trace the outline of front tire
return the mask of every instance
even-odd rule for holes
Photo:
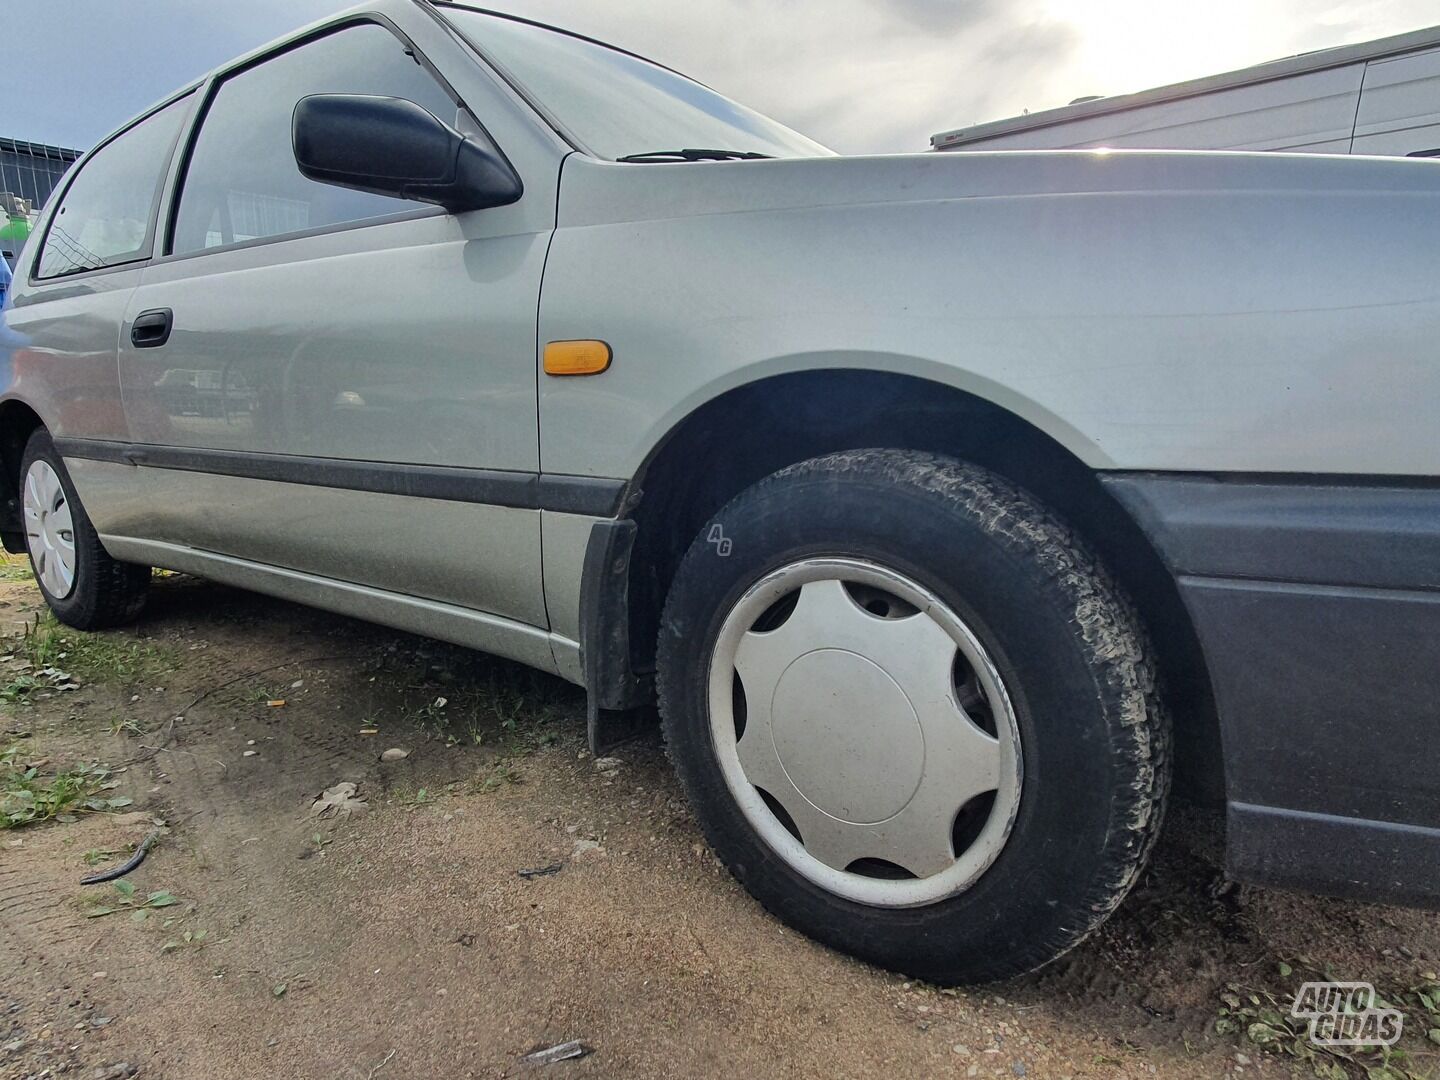
[[[68,473],[47,431],[38,428],[29,438],[22,456],[19,485],[27,549],[36,580],[50,609],[61,622],[80,630],[98,630],[130,621],[144,609],[152,568],[119,562],[106,553],[91,522],[77,496]]]
[[[1168,783],[1168,726],[1158,701],[1145,635],[1118,589],[1082,542],[1030,496],[987,471],[942,456],[895,450],[863,450],[818,458],[783,470],[742,493],[707,524],[681,562],[667,599],[658,650],[658,685],[670,754],[707,837],[719,857],[758,900],[796,929],[863,959],[936,982],[973,983],[1009,977],[1041,966],[1077,944],[1114,910],[1135,880],[1157,834]]]

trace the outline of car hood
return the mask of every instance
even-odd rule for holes
[[[695,163],[619,164],[572,153],[563,164],[559,217],[561,227],[730,213],[976,198],[1106,193],[1140,196],[1160,192],[1378,192],[1434,193],[1440,190],[1440,162],[1416,159],[1238,152],[1065,150],[948,153]]]

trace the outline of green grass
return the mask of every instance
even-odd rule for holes
[[[11,829],[55,819],[70,820],[81,812],[105,812],[129,805],[133,801],[126,797],[111,797],[104,794],[118,786],[107,767],[96,764],[80,765],[49,776],[40,775],[40,769],[22,762],[20,746],[10,746],[0,757],[0,830]]]
[[[172,670],[176,664],[170,650],[117,633],[84,633],[64,626],[48,613],[36,616],[20,637],[14,640],[14,652],[30,662],[36,674],[48,669],[65,672],[77,680],[135,682],[148,682]]]
[[[1306,979],[1334,980],[1338,976],[1327,967],[1319,970],[1306,958],[1298,958],[1295,965],[1285,962],[1278,963],[1278,977],[1268,986],[1243,986],[1234,982],[1226,984],[1213,1028],[1218,1035],[1234,1037],[1242,1047],[1303,1062],[1319,1080],[1427,1080],[1434,1075],[1433,1066],[1416,1059],[1433,1058],[1435,1045],[1440,1043],[1440,979],[1432,972],[1422,973],[1418,982],[1406,988],[1377,988],[1376,1006],[1396,1009],[1404,1015],[1404,1045],[1351,1048],[1316,1045],[1308,1038],[1308,1021],[1292,1017],[1289,1007],[1297,984]],[[1310,969],[1297,975],[1296,965]]]
[[[0,551],[0,581],[11,582],[33,580],[33,573],[27,556]]]
[[[555,722],[563,716],[564,712],[550,681],[507,669],[469,681],[446,686],[437,697],[413,712],[411,719],[421,727],[431,731],[452,745],[466,743],[495,747],[508,756],[525,756],[557,741]]]
[[[574,691],[558,680],[527,669],[456,648],[430,643],[422,650],[402,650],[377,659],[370,682],[385,688],[387,700],[376,698],[356,711],[365,718],[362,726],[393,730],[395,725],[417,727],[450,746],[482,746],[506,757],[524,757],[558,741],[565,728],[558,722],[578,711]]]
[[[501,760],[491,767],[489,771],[481,776],[476,778],[473,785],[473,790],[480,793],[487,793],[509,785],[517,785],[524,782],[523,774],[509,760]]]

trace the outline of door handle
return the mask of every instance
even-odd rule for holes
[[[150,309],[139,314],[133,321],[130,335],[132,343],[136,348],[154,348],[162,346],[167,342],[172,328],[173,318],[171,308]]]

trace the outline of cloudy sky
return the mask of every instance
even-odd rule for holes
[[[1415,29],[1437,21],[1433,0],[964,0],[489,0],[488,6],[568,26],[667,63],[845,153],[923,151],[934,132],[1066,103],[1081,95],[1122,93],[1312,50]],[[0,53],[0,135],[83,148],[154,100],[220,62],[313,19],[351,5],[350,0],[0,0],[0,22],[9,41]]]

